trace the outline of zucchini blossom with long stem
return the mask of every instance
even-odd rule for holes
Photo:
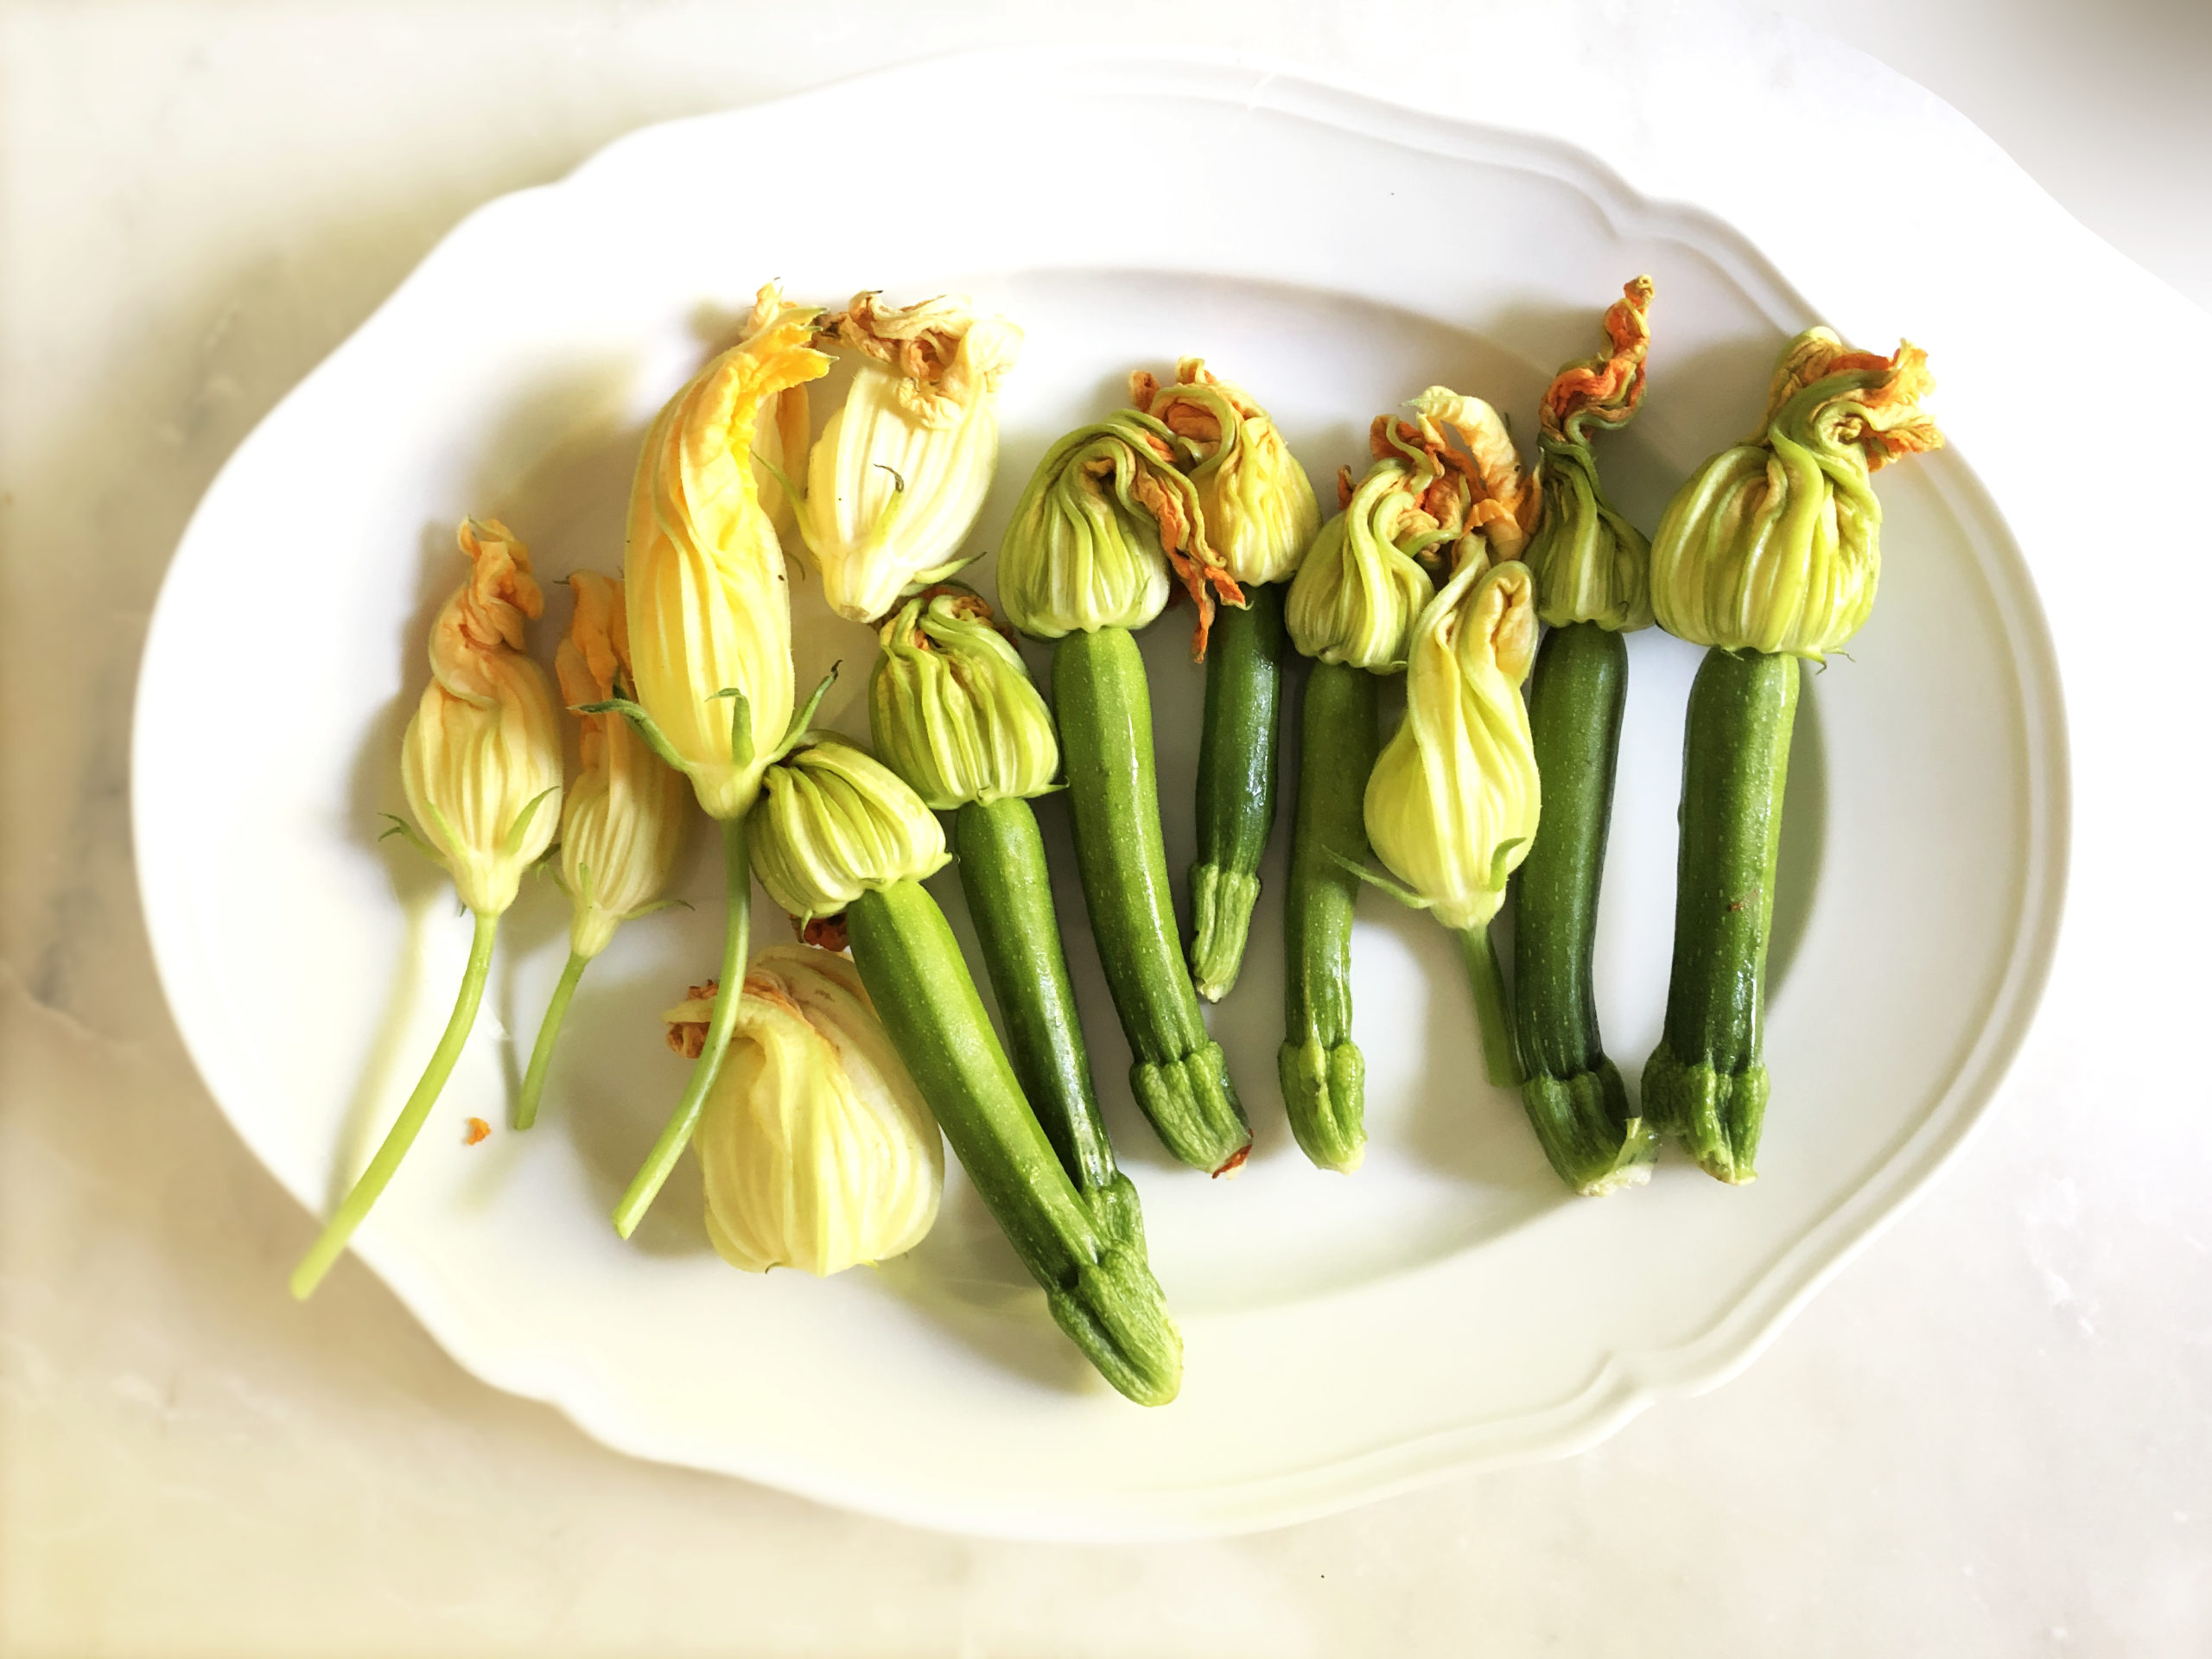
[[[1904,342],[1892,357],[1847,350],[1832,330],[1815,327],[1789,342],[1777,366],[1759,434],[1709,460],[1669,502],[1652,547],[1652,602],[1661,626],[1709,650],[1692,689],[1686,731],[1674,951],[1662,1039],[1646,1064],[1642,1085],[1646,1121],[1681,1141],[1708,1173],[1732,1184],[1752,1180],[1771,1084],[1763,1058],[1764,987],[1800,658],[1819,664],[1852,639],[1871,612],[1879,574],[1880,505],[1870,485],[1873,470],[1942,442],[1922,401],[1934,390],[1924,353]]]
[[[304,1300],[319,1284],[392,1178],[434,1106],[473,1027],[488,973],[499,919],[515,899],[521,874],[546,851],[558,827],[563,766],[554,705],[542,671],[524,651],[524,623],[543,609],[527,550],[499,520],[468,520],[459,528],[459,550],[471,560],[470,575],[441,610],[432,626],[429,651],[432,675],[402,741],[403,788],[417,827],[394,827],[447,870],[474,922],[471,953],[455,1007],[424,1073],[375,1154],[291,1276],[292,1294]]]
[[[1004,318],[977,318],[963,297],[944,296],[902,308],[880,307],[874,293],[861,293],[847,310],[823,320],[820,336],[858,354],[861,359],[847,397],[810,452],[798,523],[823,576],[824,597],[839,615],[874,624],[893,609],[900,597],[948,575],[968,561],[959,550],[983,503],[997,464],[997,386],[1019,357],[1022,332]]]
[[[760,497],[754,457],[759,423],[785,393],[826,373],[830,359],[812,347],[817,311],[783,304],[773,284],[762,287],[745,334],[670,399],[649,429],[633,480],[625,554],[625,594],[636,696],[589,707],[626,715],[663,760],[688,778],[702,808],[722,825],[725,883],[725,942],[720,984],[740,986],[748,940],[749,881],[745,822],[766,766],[806,723],[809,711],[795,711],[787,572],[775,527]],[[723,996],[684,1094],[613,1214],[618,1233],[628,1236],[689,1141],[726,1047],[730,1019],[741,996]]]
[[[925,1238],[938,1212],[944,1172],[943,1142],[935,1121],[890,1041],[853,964],[842,957],[805,944],[766,950],[747,966],[727,1060],[710,1092],[695,1142],[704,1179],[706,1228],[716,1251],[734,1266],[753,1273],[786,1266],[822,1276],[905,1254]],[[666,1014],[672,1048],[696,1052],[719,999],[710,982]]]
[[[632,726],[605,704],[633,695],[622,585],[594,572],[581,571],[569,577],[575,604],[569,635],[558,649],[555,664],[563,696],[579,721],[580,772],[564,798],[560,854],[561,882],[571,902],[570,954],[542,1022],[513,1118],[517,1129],[532,1127],[545,1085],[553,1052],[569,1004],[588,964],[606,949],[621,923],[657,909],[681,842],[684,823],[685,785]]]
[[[1135,1209],[1079,1192],[1020,1088],[943,913],[918,880],[944,861],[935,817],[911,787],[849,742],[817,734],[771,768],[759,831],[760,877],[773,898],[796,918],[818,915],[842,895],[852,895],[844,911],[853,958],[893,1043],[984,1202],[1041,1288],[1053,1318],[1117,1390],[1142,1404],[1166,1403],[1179,1388],[1182,1344],[1147,1265]]]

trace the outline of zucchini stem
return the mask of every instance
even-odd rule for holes
[[[488,974],[499,920],[498,914],[476,913],[467,969],[448,1023],[423,1075],[375,1154],[291,1275],[289,1285],[294,1298],[303,1300],[312,1294],[393,1177],[440,1096],[473,1028]]]
[[[674,1167],[695,1131],[725,1054],[741,993],[749,943],[751,875],[746,820],[741,816],[722,824],[726,889],[725,938],[719,988],[701,1054],[694,1065],[683,1093],[647,1158],[612,1213],[613,1224],[621,1238],[630,1237]]]
[[[1379,748],[1379,679],[1365,669],[1314,661],[1306,677],[1301,713],[1300,766],[1285,907],[1285,1037],[1278,1053],[1278,1075],[1291,1128],[1302,1151],[1319,1166],[1349,1173],[1363,1160],[1363,1057],[1353,1038],[1350,947],[1361,868],[1370,853],[1363,818],[1364,788]]]
[[[1476,1007],[1480,1040],[1488,1081],[1497,1087],[1518,1088],[1524,1080],[1515,1038],[1510,1003],[1488,925],[1459,930],[1463,955]]]
[[[572,951],[549,1003],[539,1030],[512,1119],[512,1127],[518,1131],[533,1127],[558,1035],[581,977],[591,959]]]

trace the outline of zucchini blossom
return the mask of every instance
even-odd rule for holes
[[[771,399],[826,372],[830,359],[811,346],[816,312],[781,303],[773,284],[763,288],[745,337],[712,361],[663,408],[646,437],[633,483],[625,557],[625,584],[637,696],[664,756],[685,772],[708,815],[726,823],[741,816],[757,794],[761,771],[791,719],[794,702],[787,582],[781,545],[757,487],[752,459],[759,420]]]
[[[524,622],[543,613],[543,594],[531,572],[529,551],[499,521],[468,519],[459,527],[459,549],[473,561],[469,578],[449,600],[433,624],[429,652],[433,676],[406,730],[402,747],[402,781],[407,802],[430,849],[450,874],[463,906],[480,917],[497,917],[513,904],[521,874],[546,851],[559,828],[563,763],[558,726],[545,676],[524,649]]]
[[[1942,435],[1921,404],[1935,385],[1923,351],[1904,341],[1894,356],[1847,351],[1834,331],[1816,326],[1791,340],[1778,362],[1758,434],[1710,459],[1669,502],[1650,552],[1652,601],[1659,625],[1688,641],[1719,649],[1791,655],[1817,663],[1850,640],[1871,613],[1878,579],[1881,511],[1869,474],[1893,460],[1940,446]]]
[[[1160,420],[1192,448],[1197,461],[1188,470],[1198,495],[1208,537],[1229,576],[1243,588],[1280,581],[1292,575],[1319,530],[1321,518],[1313,486],[1271,418],[1243,390],[1210,373],[1198,357],[1179,359],[1175,385],[1164,388],[1147,372],[1131,375],[1132,402],[1137,410]]]
[[[988,604],[964,586],[932,588],[906,601],[880,628],[881,650],[869,685],[872,728],[886,764],[936,810],[950,810],[971,802],[1035,797],[1051,789],[1060,763],[1053,720],[1013,644],[999,631]]]
[[[764,799],[753,823],[754,867],[765,887],[786,912],[804,922],[839,913],[863,892],[908,880],[924,880],[949,861],[942,827],[934,814],[909,785],[862,749],[842,738],[824,734],[811,737],[767,771],[763,784]]]
[[[1532,580],[1526,566],[1514,561],[1491,567],[1471,558],[1427,605],[1415,624],[1408,673],[1406,717],[1377,760],[1365,790],[1364,820],[1370,841],[1383,863],[1409,889],[1399,896],[1458,931],[1483,927],[1501,906],[1511,872],[1525,856],[1539,821],[1540,790],[1527,713],[1520,691],[1534,656],[1537,633]]]
[[[581,772],[566,798],[562,821],[561,870],[572,906],[571,950],[587,961],[602,952],[620,923],[655,906],[670,873],[683,833],[683,781],[658,759],[626,719],[613,712],[579,713]],[[555,663],[563,698],[572,709],[630,695],[631,666],[621,585],[593,571],[570,576],[575,603],[570,633],[559,648]]]
[[[704,1175],[706,1228],[715,1249],[731,1265],[752,1273],[791,1266],[821,1277],[899,1255],[919,1244],[937,1218],[944,1177],[944,1147],[938,1126],[891,1044],[850,961],[815,947],[789,944],[766,950],[747,967],[728,1056],[710,1090],[694,1142]],[[712,1015],[718,988],[709,982],[667,1014],[671,1047],[694,1052]]]
[[[1285,620],[1294,644],[1306,657],[1382,673],[1394,672],[1407,662],[1414,623],[1434,590],[1430,567],[1450,557],[1454,565],[1516,556],[1539,498],[1523,480],[1503,420],[1486,403],[1434,386],[1412,403],[1414,420],[1378,416],[1370,428],[1371,465],[1355,486],[1348,466],[1338,476],[1339,513],[1323,526],[1289,588]]]
[[[1554,628],[1591,620],[1616,633],[1647,627],[1653,620],[1648,573],[1649,547],[1640,532],[1611,506],[1598,482],[1589,424],[1618,429],[1633,418],[1643,397],[1649,334],[1647,315],[1654,287],[1649,276],[1637,276],[1603,317],[1611,350],[1559,372],[1541,402],[1539,480],[1542,497],[1542,515],[1522,556],[1535,578],[1540,620]]]
[[[1155,417],[1127,409],[1064,436],[1045,454],[1016,506],[999,555],[998,592],[1003,613],[1021,632],[1046,640],[1116,627],[1135,631],[1154,620],[1168,601],[1172,570],[1198,607],[1198,652],[1202,653],[1217,596],[1241,605],[1243,596],[1209,543],[1197,488],[1178,467],[1193,457],[1194,449]]]
[[[798,511],[801,531],[823,573],[825,597],[834,611],[853,620],[873,624],[887,615],[902,595],[950,575],[965,562],[958,550],[981,510],[995,468],[998,446],[996,388],[1020,354],[1022,332],[1003,318],[976,319],[964,298],[942,297],[904,308],[880,308],[873,293],[861,293],[846,311],[823,320],[820,333],[863,356],[849,391],[810,454],[806,497]]]

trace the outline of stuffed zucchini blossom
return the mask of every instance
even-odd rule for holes
[[[865,751],[840,737],[814,734],[769,770],[753,830],[755,865],[763,886],[788,914],[804,922],[840,912],[864,892],[929,877],[949,861],[941,823],[912,788]]]
[[[880,307],[873,293],[861,293],[847,310],[823,321],[822,335],[861,355],[849,392],[810,454],[805,496],[798,520],[823,575],[825,597],[834,611],[855,621],[877,623],[907,594],[949,575],[965,562],[959,550],[981,509],[995,469],[998,447],[996,390],[1020,353],[1022,332],[1005,318],[976,318],[963,297],[941,297],[902,308]]]
[[[1871,613],[1879,575],[1880,504],[1871,486],[1870,474],[1892,461],[1941,446],[1942,435],[1922,404],[1935,385],[1923,352],[1905,341],[1891,357],[1847,350],[1834,331],[1816,326],[1793,339],[1778,361],[1758,434],[1712,458],[1669,503],[1651,549],[1653,607],[1661,626],[1691,642],[1726,650],[1791,655],[1817,663],[1849,640]]]
[[[1428,604],[1415,625],[1408,674],[1406,717],[1379,757],[1365,791],[1364,819],[1370,842],[1385,866],[1406,886],[1401,898],[1460,931],[1485,926],[1503,902],[1509,876],[1526,855],[1539,821],[1540,788],[1525,705],[1519,692],[1535,652],[1536,626],[1530,573],[1518,562],[1491,566],[1470,559]]]
[[[470,576],[443,607],[433,626],[429,652],[432,674],[402,742],[402,780],[406,799],[427,843],[451,875],[463,906],[478,916],[499,916],[513,903],[521,874],[545,852],[559,828],[563,771],[560,734],[545,676],[524,649],[524,622],[542,614],[543,601],[526,549],[499,520],[469,519],[459,528],[459,548],[471,561]]]
[[[694,1142],[704,1176],[706,1228],[715,1249],[731,1265],[754,1273],[786,1266],[823,1276],[902,1255],[920,1243],[936,1220],[942,1192],[944,1154],[938,1125],[893,1049],[849,960],[813,947],[791,944],[765,950],[747,969],[727,1058],[709,1093]],[[694,1055],[714,1012],[717,988],[709,982],[667,1014],[671,1047]]]
[[[1320,526],[1319,511],[1313,485],[1271,418],[1242,388],[1219,379],[1196,357],[1179,359],[1175,384],[1163,388],[1151,374],[1139,370],[1130,377],[1133,405],[1160,421],[1190,446],[1195,461],[1187,469],[1197,491],[1210,543],[1228,575],[1243,588],[1280,581],[1292,575]]]
[[[773,747],[785,734],[794,705],[787,579],[781,544],[757,486],[753,457],[759,422],[772,399],[826,372],[830,359],[812,347],[816,311],[783,304],[771,284],[762,289],[746,334],[670,400],[648,432],[633,483],[625,557],[625,588],[637,696],[658,748],[690,779],[702,807],[716,820],[733,821],[750,805]]]
[[[1152,622],[1167,603],[1173,578],[1179,580],[1199,609],[1198,648],[1201,656],[1217,598],[1241,605],[1244,598],[1209,542],[1197,487],[1179,468],[1195,452],[1161,421],[1131,409],[1065,435],[1046,453],[1016,506],[999,556],[998,594],[1006,618],[1024,632],[1044,640],[1116,627],[1134,631]]]
[[[1286,625],[1300,653],[1324,662],[1391,673],[1407,663],[1415,620],[1435,591],[1430,568],[1517,557],[1541,498],[1523,478],[1503,421],[1486,402],[1434,386],[1413,401],[1414,419],[1378,416],[1370,428],[1371,465],[1355,486],[1348,466],[1338,474],[1339,512],[1322,527],[1292,583],[1286,607]]]
[[[1535,578],[1540,620],[1554,628],[1588,620],[1618,633],[1649,626],[1653,620],[1648,575],[1649,545],[1640,532],[1610,505],[1598,481],[1590,426],[1618,429],[1634,417],[1642,400],[1649,340],[1649,310],[1654,289],[1649,276],[1637,276],[1604,315],[1609,352],[1561,371],[1548,386],[1540,406],[1539,476],[1542,505],[1540,520],[1522,556]]]
[[[1012,643],[999,631],[988,604],[966,587],[947,584],[907,600],[880,629],[881,649],[870,684],[871,728],[885,762],[933,809],[945,811],[970,802],[1034,797],[1050,790],[1059,767],[1059,751],[1052,716]]]

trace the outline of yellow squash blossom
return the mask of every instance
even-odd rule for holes
[[[799,523],[823,575],[825,599],[836,613],[855,621],[878,623],[904,595],[946,576],[965,562],[960,549],[984,502],[995,467],[998,448],[996,388],[1019,356],[1022,333],[1005,318],[975,318],[965,298],[945,296],[903,308],[880,307],[872,293],[862,293],[847,311],[824,320],[821,332],[861,357],[851,388],[811,452]]]
[[[633,483],[625,556],[626,596],[638,701],[691,783],[702,806],[717,820],[736,819],[752,804],[764,768],[790,721],[794,702],[787,581],[782,549],[756,486],[752,455],[758,420],[767,400],[825,373],[830,359],[812,347],[816,311],[782,304],[772,284],[762,289],[748,331],[668,402],[648,432]]]
[[[1312,484],[1270,416],[1242,388],[1217,378],[1194,356],[1179,360],[1176,384],[1165,387],[1141,370],[1131,375],[1132,404],[1141,411],[1154,416],[1191,446],[1196,459],[1188,470],[1198,492],[1209,541],[1230,577],[1243,588],[1283,580],[1293,573],[1320,526],[1319,509]]]
[[[821,1276],[902,1255],[925,1237],[938,1211],[944,1174],[944,1144],[936,1122],[893,1047],[851,962],[823,950],[793,944],[771,948],[748,965],[726,1061],[710,1092],[695,1142],[704,1178],[706,1227],[716,1251],[732,1265],[753,1273],[789,1266]],[[686,1047],[697,1039],[714,1012],[714,987],[706,985],[667,1014],[672,1044]]]

